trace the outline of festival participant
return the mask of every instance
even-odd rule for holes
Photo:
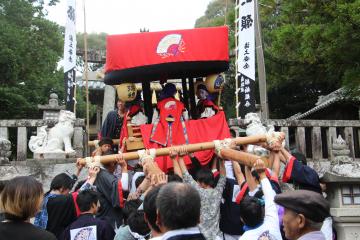
[[[99,194],[100,207],[96,217],[102,218],[108,221],[110,225],[116,229],[123,223],[122,209],[124,206],[124,195],[123,191],[128,191],[128,176],[126,162],[123,158],[121,153],[116,156],[116,162],[111,162],[107,164],[102,164],[101,168],[94,183],[100,195]],[[120,165],[122,170],[121,179],[119,179],[113,174],[118,164]]]
[[[301,154],[296,154],[299,160],[290,154],[283,146],[280,150],[282,157],[281,159],[285,166],[284,174],[282,180],[284,183],[293,182],[296,188],[301,189],[308,190],[320,193],[322,192],[322,190],[319,177],[316,171],[310,167],[306,165],[306,157]]]
[[[41,209],[41,210],[35,217],[34,225],[38,226],[40,228],[45,229],[55,234],[55,236],[59,237],[66,227],[74,221],[76,220],[76,209],[74,199],[72,194],[69,194],[76,180],[80,173],[82,167],[79,163],[77,164],[78,170],[76,176],[71,176],[66,173],[62,173],[54,177],[50,185],[50,190],[45,194]],[[89,171],[89,177],[85,184],[81,187],[80,191],[90,188],[94,182],[99,171],[100,170],[92,167]]]
[[[142,211],[135,211],[129,216],[128,221],[128,225],[120,227],[116,234],[114,240],[142,240],[147,239],[147,238],[150,234],[150,230],[147,224],[144,219],[144,212]]]
[[[216,239],[221,236],[219,227],[220,215],[220,205],[222,197],[223,190],[225,186],[226,179],[226,175],[224,163],[221,159],[220,170],[220,178],[215,188],[215,180],[212,172],[208,169],[202,169],[197,172],[196,177],[196,182],[189,173],[183,159],[183,156],[186,155],[186,147],[180,147],[178,151],[179,155],[178,160],[179,166],[181,170],[184,183],[188,183],[192,186],[199,192],[201,200],[201,209],[200,222],[199,227],[201,232],[207,240],[212,240]],[[174,164],[174,168],[177,168],[177,164]]]
[[[175,95],[177,90],[175,85],[171,83],[167,83],[163,89],[160,95],[160,100],[157,105],[157,110],[159,111],[159,115],[158,119],[153,122],[154,125],[151,133],[150,140],[152,142],[157,143],[165,147],[166,146],[177,145],[185,143],[184,128],[183,123],[186,118],[183,114],[185,110],[184,104],[178,100],[175,99]]]
[[[260,158],[255,162],[254,167],[257,172],[259,176],[262,189],[264,196],[264,204],[261,198],[246,196],[240,203],[240,216],[245,225],[244,228],[245,232],[240,238],[240,240],[267,239],[278,240],[282,239],[280,231],[278,212],[278,210],[274,202],[275,192],[272,188],[269,180],[266,176],[265,170],[265,166],[264,162]],[[263,204],[264,205],[264,212],[263,209]]]
[[[115,235],[114,229],[104,220],[99,219],[95,218],[97,212],[99,207],[98,193],[92,190],[85,190],[80,192],[78,196],[76,201],[81,213],[77,220],[67,227],[64,231],[59,239],[62,240],[78,239],[75,237],[82,234],[84,235],[91,236],[92,234],[94,240],[113,240]],[[76,236],[73,238],[71,238],[71,235]]]
[[[107,115],[106,118],[103,123],[101,130],[101,134],[100,139],[104,137],[107,137],[111,139],[118,139],[120,138],[121,130],[123,125],[124,119],[126,112],[125,104],[122,100],[118,99],[117,102],[117,110],[110,111]],[[113,148],[114,152],[117,152],[118,150],[117,146]]]
[[[9,180],[1,180],[0,183],[0,196],[1,198],[1,194],[5,186],[8,181]],[[4,220],[5,219],[3,211],[0,209],[0,222]]]
[[[136,126],[139,126],[147,123],[147,117],[145,116],[143,108],[141,106],[141,101],[142,103],[140,91],[139,93],[138,91],[135,101],[134,99],[132,102],[126,103],[126,106],[128,110],[128,115],[131,119],[130,123]]]
[[[162,234],[160,229],[159,228],[156,223],[157,216],[156,205],[156,201],[158,194],[160,190],[163,185],[159,185],[151,189],[147,194],[144,199],[143,206],[144,214],[144,218],[148,225],[151,231],[150,235],[150,239],[153,240],[159,240],[162,238]]]
[[[76,220],[76,210],[73,198],[71,194],[69,194],[73,186],[76,181],[76,179],[66,173],[62,173],[56,176],[55,176],[51,183],[49,191],[45,194],[41,210],[35,217],[34,225],[38,226],[40,228],[45,229],[55,234],[55,236],[59,237],[66,227],[74,221]]]
[[[303,190],[294,190],[296,191],[291,191],[280,194],[275,197],[275,203],[284,207],[285,209],[283,220],[285,235],[289,240],[325,240],[325,236],[320,230],[323,223],[324,219],[330,215],[329,210],[329,204],[322,195],[313,191]]]
[[[113,154],[112,149],[113,142],[112,139],[107,137],[103,137],[99,142],[99,147],[94,150],[91,155],[92,157],[97,156],[102,156],[109,153]]]
[[[196,95],[199,100],[196,106],[196,114],[197,118],[207,118],[215,115],[219,110],[218,106],[215,105],[212,100],[211,101],[210,95],[205,85],[206,84],[199,84],[197,87]]]
[[[200,220],[200,206],[201,208],[200,197],[198,191],[188,184],[175,182],[172,182],[162,186],[156,199],[157,215],[156,223],[162,233],[164,233],[161,239],[164,240],[205,240],[205,238],[197,226]]]
[[[240,212],[240,207],[238,203],[236,203],[236,197],[240,191],[240,186],[242,186],[246,183],[245,178],[241,170],[239,163],[231,160],[231,165],[226,165],[226,182],[222,197],[223,197],[220,207],[220,223],[219,225],[220,229],[223,233],[222,239],[227,240],[238,240],[242,233],[244,232],[242,228],[243,224],[239,218]]]
[[[297,152],[290,154],[285,148],[281,148],[280,152],[282,157],[281,159],[285,165],[285,168],[283,178],[283,182],[289,182],[293,183],[296,189],[301,189],[313,191],[322,194],[326,186],[325,184],[321,183],[318,175],[316,171],[307,165],[306,157],[302,154]],[[333,222],[331,216],[330,216],[325,219],[321,230],[325,234],[326,240],[332,240],[334,235]]]
[[[0,208],[4,212],[5,220],[0,223],[0,239],[27,240],[56,240],[56,238],[53,234],[42,229],[37,228],[30,223],[30,218],[34,217],[37,212],[39,211],[43,197],[43,189],[41,183],[40,183],[32,177],[16,177],[7,183],[1,195],[0,204]]]

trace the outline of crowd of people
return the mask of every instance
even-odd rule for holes
[[[261,156],[250,166],[241,164],[230,156],[224,159],[218,149],[209,164],[203,166],[193,154],[188,153],[186,145],[172,147],[169,154],[172,168],[161,171],[152,155],[145,151],[144,156],[134,161],[125,161],[123,155],[126,137],[121,138],[124,119],[136,116],[142,109],[134,105],[128,110],[122,101],[117,101],[117,110],[110,112],[105,120],[101,133],[102,137],[98,147],[92,153],[93,157],[117,153],[114,161],[101,164],[98,162],[88,165],[87,178],[77,181],[83,168],[81,161],[77,161],[75,174],[61,173],[52,179],[49,190],[45,193],[41,184],[32,177],[17,177],[8,181],[0,181],[0,240],[44,239],[75,240],[140,240],[151,239],[174,240],[188,239],[225,240],[331,240],[336,239],[329,210],[329,205],[322,194],[324,187],[315,171],[306,165],[306,158],[298,153],[290,153],[280,145],[274,148],[263,145],[269,152],[267,157]],[[186,132],[180,129],[185,118],[184,105],[174,98],[176,86],[168,83],[161,94],[161,99],[158,104],[158,118],[155,122],[151,139],[163,146],[167,146]],[[200,85],[197,90],[200,101],[197,107],[199,118],[208,118],[220,111],[210,100],[205,86]],[[226,146],[239,151],[246,151],[255,146],[248,145],[236,146],[233,142]],[[295,188],[282,193],[282,186],[288,182]],[[121,139],[118,149],[114,147],[113,138]],[[191,159],[191,165],[185,163],[184,158]],[[283,163],[284,171],[280,174],[280,168]]]
[[[166,240],[191,239],[205,239],[209,240],[224,239],[294,240],[299,239],[325,240],[335,239],[329,212],[329,205],[321,193],[322,187],[317,174],[312,168],[308,167],[299,154],[297,158],[283,148],[270,153],[271,164],[267,167],[262,159],[258,159],[252,167],[244,166],[230,159],[223,159],[219,156],[215,156],[210,167],[197,165],[189,170],[182,159],[188,154],[185,146],[171,149],[170,156],[173,162],[173,172],[152,174],[146,167],[153,159],[149,158],[133,167],[128,166],[121,154],[116,155],[116,162],[90,167],[87,178],[77,182],[77,178],[84,167],[78,163],[76,173],[72,175],[65,173],[55,176],[48,191],[44,195],[42,185],[32,177],[18,177],[1,183],[0,207],[2,214],[2,221],[0,225],[0,239],[72,239],[125,240],[162,239]],[[292,183],[295,189],[281,193],[281,185],[286,182]],[[280,182],[278,177],[281,161],[286,166]],[[193,162],[197,160],[190,154]]]

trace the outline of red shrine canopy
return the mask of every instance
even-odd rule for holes
[[[106,84],[114,85],[126,82],[135,82],[182,78],[191,77],[202,77],[210,74],[219,73],[227,70],[229,63],[228,36],[228,27],[212,27],[210,28],[200,28],[185,30],[177,30],[157,32],[148,32],[119,35],[111,35],[107,37],[106,75],[104,80]]]

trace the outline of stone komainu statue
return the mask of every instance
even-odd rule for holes
[[[74,131],[74,123],[76,118],[73,112],[61,110],[59,116],[59,120],[57,124],[47,132],[47,126],[41,127],[37,135],[30,138],[29,145],[30,150],[35,153],[56,152],[64,152],[64,147],[66,153],[71,153],[75,152],[71,145],[71,141]]]

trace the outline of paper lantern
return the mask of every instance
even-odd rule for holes
[[[137,95],[137,91],[136,86],[134,83],[124,83],[116,86],[117,94],[119,99],[125,102],[129,102],[135,100]]]
[[[225,81],[225,77],[224,74],[214,74],[206,77],[205,84],[207,88],[207,90],[211,93],[219,92],[223,85]]]

